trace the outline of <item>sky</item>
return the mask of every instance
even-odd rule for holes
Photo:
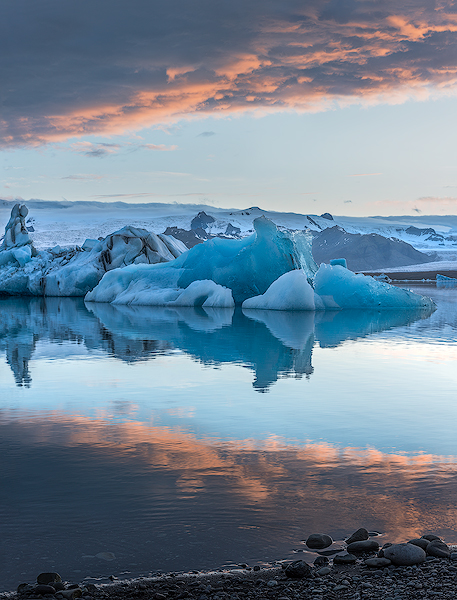
[[[256,206],[269,210],[347,215],[456,214],[457,208],[457,9],[453,1],[381,0],[128,0],[2,0],[0,8],[0,199],[22,199],[197,203],[236,208]]]

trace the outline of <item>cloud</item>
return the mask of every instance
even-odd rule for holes
[[[139,149],[146,149],[156,151],[173,151],[177,149],[177,145],[167,146],[163,144],[155,145],[157,144],[141,144],[136,147]]]
[[[70,145],[70,150],[88,157],[92,157],[101,158],[116,153],[121,149],[121,144],[99,143],[94,144],[86,141],[77,142]]]
[[[196,137],[210,137],[215,135],[217,134],[213,131],[205,131],[201,133]]]
[[[353,174],[347,176],[349,177],[364,177],[371,176],[382,175],[382,173],[378,172],[376,173],[365,173]]]
[[[60,178],[66,180],[87,181],[96,181],[101,180],[105,178],[105,176],[96,174],[74,174],[76,175],[71,175]]]
[[[140,144],[126,143],[122,144],[114,143],[94,143],[86,141],[73,143],[69,147],[70,150],[88,157],[103,158],[113,154],[116,154],[123,150],[133,152],[142,149],[157,151],[173,151],[177,149],[176,145],[168,146],[161,144],[157,145],[148,143],[144,144]]]
[[[369,0],[284,0],[216,3],[211,0],[160,2],[156,0],[136,0],[134,4],[125,0],[80,0],[76,2],[17,0],[0,5],[0,79],[2,83],[2,112],[0,118],[0,142],[3,147],[32,146],[90,135],[112,135],[175,122],[184,117],[204,115],[228,115],[244,111],[308,110],[317,111],[351,103],[401,102],[409,98],[423,99],[435,95],[456,93],[457,73],[457,12],[450,0],[435,1],[429,0]],[[92,149],[78,150],[87,156],[101,158],[113,153],[109,145],[96,144]]]

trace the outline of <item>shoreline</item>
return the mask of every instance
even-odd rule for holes
[[[453,600],[457,594],[457,545],[447,545],[437,536],[429,535],[400,544],[384,544],[381,549],[373,534],[364,535],[362,529],[354,533],[343,546],[336,547],[332,543],[312,549],[310,541],[312,537],[332,539],[322,534],[314,534],[308,538],[309,548],[317,557],[311,565],[303,560],[286,560],[274,561],[268,565],[251,567],[241,562],[237,568],[231,567],[198,571],[159,573],[153,576],[125,579],[109,576],[103,582],[89,576],[79,583],[62,582],[58,573],[41,573],[34,584],[20,583],[16,592],[0,592],[0,600],[111,600],[347,600],[409,600],[424,599]]]
[[[457,589],[457,563],[447,559],[432,558],[419,565],[388,567],[378,569],[367,567],[362,559],[351,565],[335,565],[331,567],[313,567],[311,576],[304,578],[289,578],[285,573],[286,562],[281,566],[261,568],[257,571],[249,567],[240,569],[181,573],[170,573],[155,577],[120,580],[97,585],[81,582],[78,587],[54,597],[67,600],[114,600],[249,600],[260,598],[267,600],[291,600],[296,597],[302,600],[337,600],[341,599],[406,600],[436,598],[440,600],[455,600]],[[0,600],[45,599],[49,600],[55,596],[38,594],[26,595],[15,592],[0,592]]]

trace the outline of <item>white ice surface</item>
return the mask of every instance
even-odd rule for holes
[[[264,309],[285,311],[294,310],[315,310],[316,306],[315,304],[314,291],[308,281],[306,274],[301,270],[295,270],[284,274],[271,284],[264,294],[246,299],[242,305],[242,309]]]

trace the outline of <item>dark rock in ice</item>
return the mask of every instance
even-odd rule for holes
[[[354,542],[368,540],[369,536],[368,530],[364,528],[360,528],[350,536],[346,541],[348,545]]]
[[[389,559],[395,566],[408,566],[423,563],[426,558],[426,552],[421,548],[413,544],[405,543],[394,544],[384,550],[384,557]]]
[[[305,561],[301,560],[297,560],[288,565],[285,570],[285,575],[290,578],[300,578],[311,577],[312,573],[312,569]]]
[[[61,577],[58,573],[54,572],[42,572],[44,573],[40,573],[37,577],[37,583],[47,585],[56,582],[60,582],[62,581]]]
[[[425,235],[436,235],[436,231],[432,228],[418,228],[414,226],[411,226],[405,229],[405,233],[412,235],[418,236]]]
[[[373,540],[365,540],[363,541],[359,541],[353,542],[347,546],[347,551],[350,553],[354,553],[377,552],[379,549],[379,543]]]
[[[332,215],[330,213],[326,212],[327,213],[320,214],[321,218],[325,218],[325,219],[333,221],[334,220]]]
[[[326,548],[331,545],[333,541],[331,537],[325,534],[312,534],[306,539],[306,544],[309,548],[314,549],[322,549]]]
[[[365,564],[369,567],[376,568],[382,568],[390,565],[391,561],[388,559],[384,557],[377,557],[375,558],[371,558],[364,560]]]
[[[235,226],[234,226],[230,223],[226,226],[225,235],[237,236],[238,235],[241,233],[241,229]]]
[[[317,566],[324,566],[330,563],[328,557],[324,556],[318,556],[314,561],[314,565]]]
[[[356,556],[355,556],[349,553],[345,553],[345,554],[336,555],[333,560],[334,565],[335,564],[353,564],[357,561]]]
[[[407,543],[415,545],[420,547],[424,550],[426,550],[427,547],[430,542],[430,541],[424,538],[417,538],[415,539],[409,540]]]
[[[429,542],[426,548],[426,555],[431,556],[438,558],[449,558],[450,554],[450,550],[448,546],[443,541],[439,540],[434,540]]]
[[[210,224],[216,222],[213,216],[207,215],[204,211],[198,212],[198,214],[191,222],[191,229],[194,230],[199,228],[204,229]]]

